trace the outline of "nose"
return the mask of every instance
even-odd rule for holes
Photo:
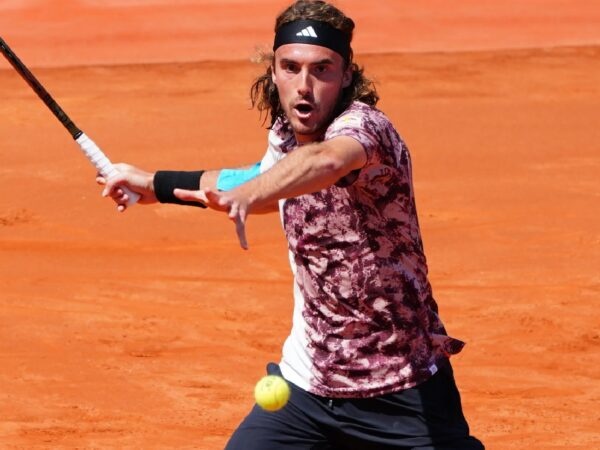
[[[313,84],[312,79],[310,73],[307,69],[302,69],[298,74],[298,87],[297,85],[298,94],[304,97],[308,96],[308,95],[312,94]]]

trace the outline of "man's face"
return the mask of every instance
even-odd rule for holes
[[[311,142],[320,136],[333,119],[333,113],[343,89],[351,83],[351,68],[344,69],[344,60],[339,54],[328,48],[309,44],[294,44],[281,45],[275,52],[275,58],[273,63],[272,78],[278,90],[281,105],[291,125],[299,144]]]

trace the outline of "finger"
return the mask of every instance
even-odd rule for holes
[[[248,248],[247,240],[245,230],[245,223],[239,217],[235,219],[236,227],[236,231],[240,244],[241,247],[245,250],[249,249]]]
[[[117,180],[113,178],[109,179],[105,179],[105,186],[102,192],[102,196],[104,197],[108,197],[109,196],[114,198],[115,197],[115,193],[119,187],[117,184]]]
[[[227,202],[223,197],[221,193],[213,191],[210,189],[204,189],[204,194],[207,200],[211,203],[221,206],[226,206]]]
[[[245,227],[246,216],[243,209],[239,208],[239,205],[234,204],[231,209],[229,213],[230,218],[235,221],[236,229],[236,233],[241,247],[246,250],[248,249],[248,245],[246,236]]]
[[[198,192],[198,196],[200,200],[204,203],[208,203],[209,201],[204,191],[202,191],[202,190]]]
[[[106,184],[106,180],[103,176],[99,175],[97,175],[96,180],[97,184],[104,185]]]
[[[111,192],[106,195],[113,199],[116,203],[124,203],[128,201],[129,197],[122,188],[114,188]],[[103,191],[103,196],[105,196],[104,193]]]
[[[232,203],[230,199],[226,197],[223,192],[214,191],[207,189],[204,190],[204,195],[207,201],[206,206],[214,210],[225,212],[229,212],[231,203]]]
[[[203,192],[198,190],[174,189],[173,194],[181,200],[186,201],[191,201],[201,203],[205,203],[207,199]]]

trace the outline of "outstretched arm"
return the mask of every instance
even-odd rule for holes
[[[230,219],[235,222],[238,236],[242,248],[248,248],[245,232],[245,222],[249,213],[262,212],[265,208],[269,208],[280,199],[290,198],[318,191],[332,185],[354,170],[362,168],[366,164],[367,158],[364,147],[355,139],[345,136],[340,136],[324,142],[305,145],[293,151],[269,170],[244,184],[228,192],[218,192],[210,188],[197,191],[175,189],[174,193],[179,199],[191,201],[201,201],[214,208],[227,211]]]
[[[244,166],[237,169],[223,169],[193,172],[180,172],[170,171],[148,172],[131,165],[119,163],[114,165],[119,172],[117,176],[107,179],[98,174],[96,181],[100,184],[105,186],[102,195],[113,199],[117,205],[117,209],[122,213],[127,207],[128,196],[122,188],[126,187],[140,195],[139,204],[149,204],[159,202],[172,202],[183,203],[171,194],[175,187],[185,187],[189,189],[230,189],[252,178],[258,174],[258,164]],[[200,202],[195,201],[188,203],[198,206],[205,206]]]

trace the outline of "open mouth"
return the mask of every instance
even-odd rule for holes
[[[299,117],[304,118],[309,116],[313,112],[314,108],[312,105],[304,103],[299,103],[301,104],[297,104],[294,108],[296,111]]]

